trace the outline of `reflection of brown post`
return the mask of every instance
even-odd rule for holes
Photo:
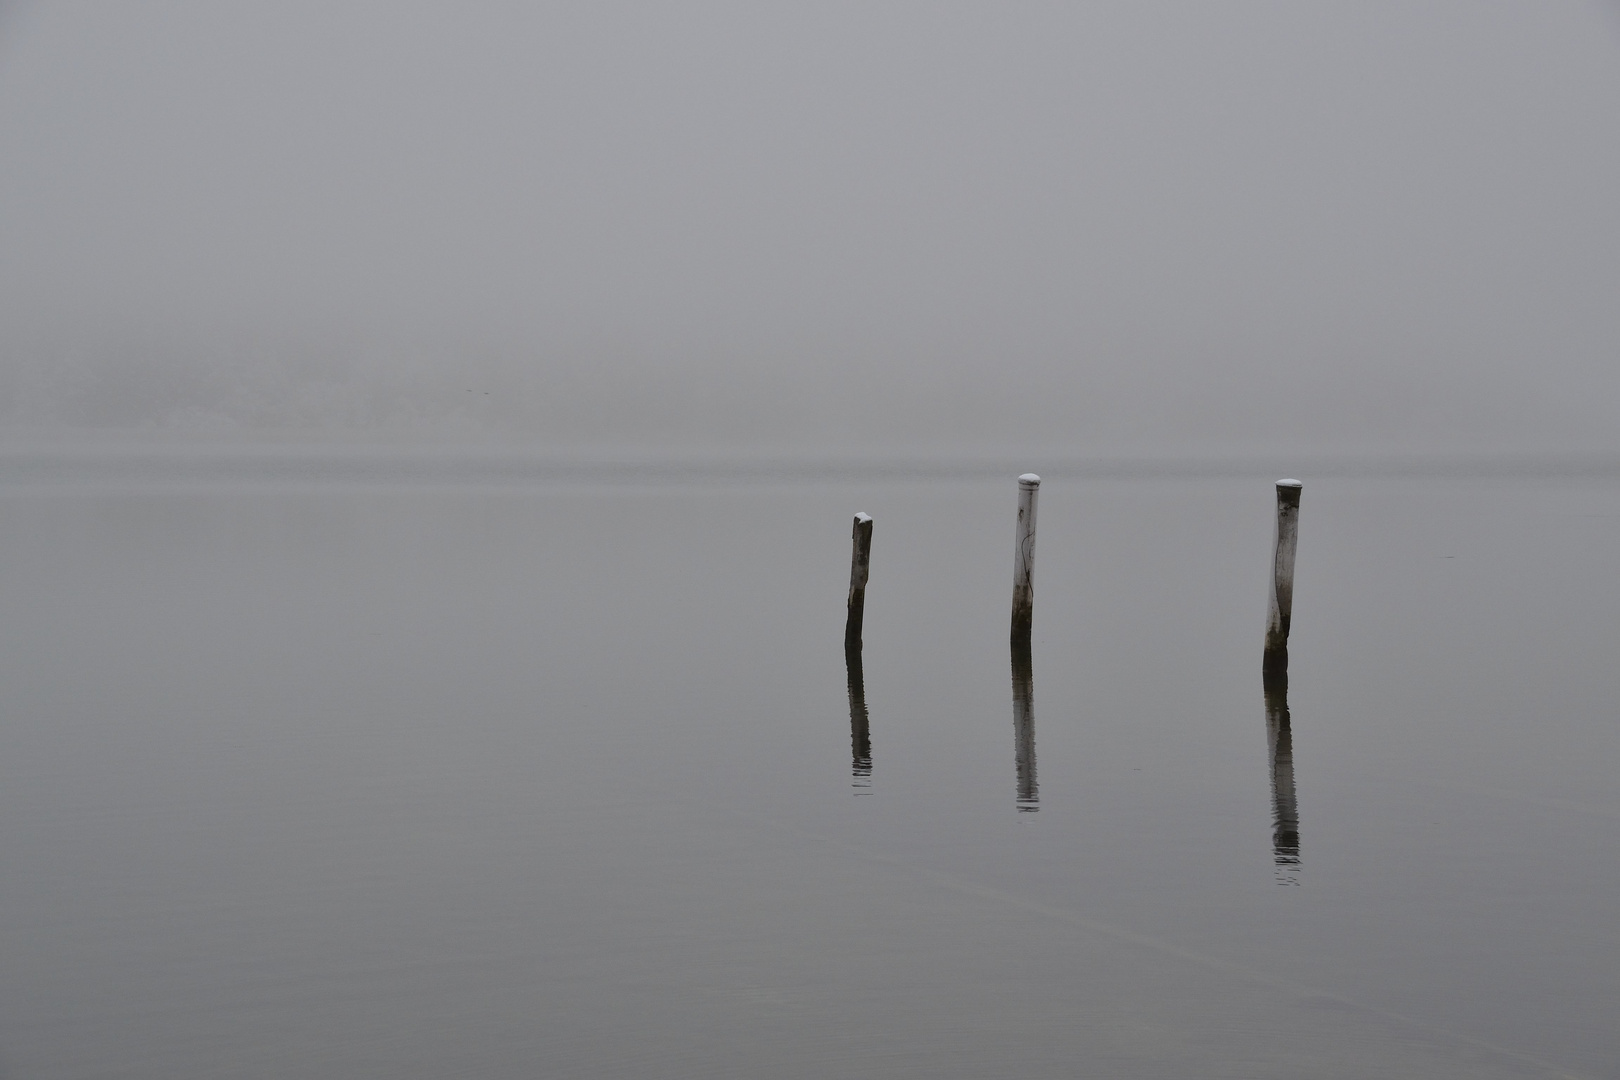
[[[1263,669],[1268,675],[1286,671],[1288,664],[1287,646],[1290,628],[1299,507],[1302,489],[1301,481],[1283,478],[1276,483],[1277,510],[1268,622],[1264,646]]]
[[[1015,760],[1017,806],[1018,812],[1035,812],[1039,810],[1039,794],[1036,767],[1033,697],[1032,656],[1027,642],[1020,645],[1015,639],[1012,649],[1012,679],[1014,704]]]
[[[873,519],[865,513],[857,513],[854,517],[852,536],[852,560],[845,642],[846,649],[861,647],[864,609],[864,592],[867,583]]]
[[[1015,560],[1011,626],[1011,640],[1015,649],[1022,643],[1027,649],[1031,636],[1033,601],[1033,575],[1037,500],[1040,477],[1031,472],[1019,477],[1019,489],[1015,543]]]
[[[1284,672],[1266,679],[1265,698],[1269,762],[1270,766],[1273,812],[1273,839],[1274,861],[1279,870],[1281,883],[1297,884],[1296,872],[1301,862],[1297,800],[1295,783],[1290,714],[1287,701],[1288,679]]]
[[[854,787],[871,787],[872,762],[868,714],[864,692],[864,679],[861,650],[858,646],[846,649],[846,661],[852,748],[852,774]]]

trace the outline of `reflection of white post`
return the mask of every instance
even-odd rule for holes
[[[1270,753],[1273,803],[1273,836],[1274,860],[1279,872],[1279,883],[1299,884],[1295,874],[1300,863],[1299,823],[1286,677],[1284,672],[1280,677],[1268,680],[1265,696],[1268,743]]]
[[[1031,472],[1019,477],[1019,490],[1015,547],[1014,586],[1013,594],[1011,636],[1015,643],[1029,641],[1032,625],[1033,599],[1032,578],[1033,578],[1037,499],[1040,478]]]
[[[872,759],[868,711],[864,694],[864,678],[861,651],[858,646],[846,649],[846,665],[850,711],[852,758],[852,786],[859,788],[870,788],[872,775]]]
[[[1012,676],[1014,700],[1015,769],[1018,812],[1035,812],[1039,810],[1039,799],[1036,765],[1031,652],[1027,646],[1015,643],[1012,649]]]
[[[1298,512],[1302,490],[1302,483],[1295,479],[1283,479],[1276,482],[1277,512],[1269,613],[1265,642],[1265,667],[1268,671],[1277,670],[1285,671],[1287,666],[1287,645],[1290,628],[1293,585],[1297,540]]]
[[[868,579],[869,559],[873,522],[873,518],[864,513],[856,513],[853,520],[852,541],[852,562],[846,628],[846,649],[860,646],[862,641],[862,627],[864,611],[864,592]]]

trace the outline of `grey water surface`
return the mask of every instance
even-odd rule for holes
[[[0,1077],[291,1077],[1620,1077],[1620,571],[1620,481],[1613,477],[1337,476],[1304,480],[1288,696],[1264,694],[1260,672],[1275,475],[1091,477],[1029,462],[1001,477],[666,471],[462,473],[413,483],[408,468],[332,481],[269,465],[244,480],[55,474],[0,484]],[[1022,660],[1007,649],[1015,480],[1025,467],[1043,473],[1033,648]],[[847,664],[842,639],[852,513],[876,517],[861,655]]]

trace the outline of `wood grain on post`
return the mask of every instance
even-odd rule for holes
[[[1027,646],[1031,636],[1033,605],[1033,578],[1037,500],[1040,477],[1032,473],[1026,473],[1019,477],[1019,487],[1015,549],[1014,581],[1011,626],[1011,638],[1014,646],[1023,645]]]
[[[845,642],[846,649],[861,647],[864,610],[864,595],[868,574],[873,518],[864,513],[856,513],[853,520],[852,541],[852,560]]]
[[[1276,482],[1277,511],[1268,623],[1266,632],[1263,667],[1268,677],[1287,670],[1288,659],[1287,648],[1290,627],[1299,509],[1302,490],[1302,483],[1295,479],[1283,479]]]

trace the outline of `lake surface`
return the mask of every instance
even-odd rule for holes
[[[479,466],[427,471],[376,456],[360,464],[15,466],[0,478],[0,1070],[4,1078],[873,1077],[1619,1077],[1620,1054],[1620,480],[1613,477],[1303,476],[1289,696],[1267,702],[1259,677],[1276,475],[1090,477],[1041,466],[863,476],[861,470]],[[1032,663],[1015,671],[1007,645],[1016,473],[1042,472]],[[851,515],[876,517],[859,681],[842,651]]]

